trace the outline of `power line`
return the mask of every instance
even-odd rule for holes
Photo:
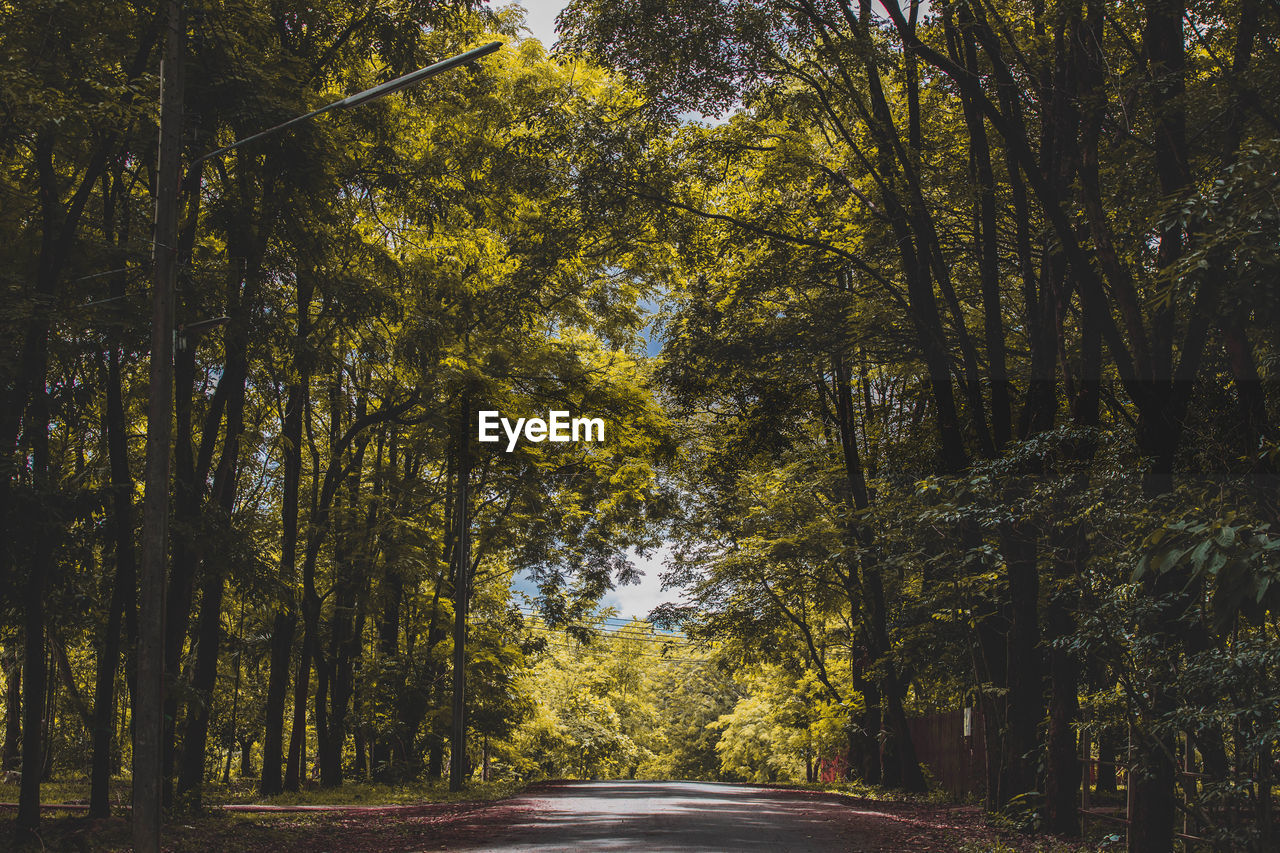
[[[632,630],[645,630],[638,625],[633,624],[637,622],[643,622],[643,620],[629,620],[616,617],[594,617],[602,621],[611,621],[623,623],[621,628],[599,628],[593,629],[603,632],[607,631]],[[523,615],[542,618],[543,614],[535,609],[517,607],[516,609]],[[684,636],[673,632],[667,633],[657,629],[649,629],[655,634],[661,636]]]
[[[690,653],[695,653],[702,650],[692,644],[669,643],[665,646],[655,649],[651,647],[644,647],[650,650],[642,652],[638,651],[630,652],[632,654],[652,654],[656,653],[662,656],[662,652],[668,649],[675,649],[679,652]],[[592,643],[577,643],[572,640],[564,640],[554,637],[540,637],[550,643],[566,643],[575,648],[604,648],[604,646],[596,646]]]
[[[637,636],[633,637],[623,637],[622,640],[633,640],[639,642],[649,642],[681,648],[699,648],[700,644],[692,642],[685,642],[665,640],[658,638],[649,638]]]
[[[593,621],[610,622],[624,626],[630,625],[640,621],[644,625],[643,620],[631,620],[614,617],[594,617]],[[544,614],[537,610],[519,610],[524,615],[538,617],[542,617]]]
[[[650,652],[633,652],[635,656],[649,657],[674,663],[685,663],[706,665],[711,663],[710,659],[694,658],[675,658]],[[577,644],[566,643],[554,640],[546,639],[547,644],[571,650],[582,650],[584,646]]]
[[[681,646],[701,646],[699,642],[673,635],[649,634],[625,631],[613,631],[597,629],[593,633],[598,636],[609,637],[614,637],[626,640],[632,640],[663,643]],[[541,626],[541,630],[548,632],[561,632],[562,629]]]
[[[647,620],[639,619],[630,619],[625,617],[615,616],[595,616],[594,618],[605,621],[611,621],[629,623],[638,621],[643,622]],[[517,604],[515,607],[523,612],[540,616],[541,612],[538,608],[528,605],[521,605]]]
[[[674,645],[703,645],[702,643],[682,637],[619,631],[597,630],[592,633],[593,636],[607,637],[673,644]],[[545,626],[535,626],[535,630],[540,630],[550,633],[569,633],[564,629],[549,627]]]

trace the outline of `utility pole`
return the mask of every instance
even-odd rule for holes
[[[167,0],[167,26],[161,73],[159,141],[153,245],[153,292],[152,337],[141,558],[136,687],[133,721],[134,738],[132,827],[135,853],[159,853],[162,809],[165,599],[169,509],[169,484],[173,403],[174,296],[177,267],[177,226],[180,191],[184,92],[183,70],[185,29],[181,0]],[[208,153],[193,161],[193,166],[332,111],[348,109],[400,91],[429,78],[497,51],[503,44],[497,40],[349,96]],[[200,333],[228,318],[218,318],[186,326],[185,333]]]
[[[458,461],[454,513],[454,530],[457,538],[454,553],[454,581],[453,684],[449,785],[450,791],[460,791],[464,786],[466,774],[465,650],[470,589],[470,551],[468,497],[471,462],[469,437],[471,428],[470,393],[465,391],[461,394],[458,424]]]
[[[165,46],[161,72],[160,114],[153,252],[154,263],[152,333],[142,542],[134,736],[132,829],[135,853],[158,853],[160,847],[164,677],[164,641],[173,374],[173,307],[177,262],[177,229],[184,92],[183,71],[184,24],[181,0],[168,0]]]

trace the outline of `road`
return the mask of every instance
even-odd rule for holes
[[[206,853],[210,850],[234,850],[240,853],[427,853],[463,851],[494,853],[567,853],[574,851],[634,851],[642,853],[835,851],[839,853],[955,853],[996,848],[1027,853],[1036,848],[1034,840],[990,828],[980,806],[845,797],[819,792],[706,782],[543,782],[506,799],[385,805],[271,806],[257,805],[229,806],[222,817],[171,822],[166,828],[165,848],[176,853]],[[48,850],[128,850],[128,822],[123,816],[103,825],[76,817],[49,821],[41,836]],[[14,848],[11,821],[0,820],[0,850]],[[253,818],[232,816],[245,811],[258,812]]]
[[[775,853],[878,851],[886,849],[873,821],[842,803],[797,796],[785,791],[705,783],[610,781],[556,785],[507,801],[516,809],[514,818],[494,827],[494,834],[457,849],[503,853],[569,853],[573,851],[644,851],[648,853],[690,853],[694,851],[769,851]]]

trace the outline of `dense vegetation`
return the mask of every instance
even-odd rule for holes
[[[199,808],[206,783],[239,772],[265,794],[354,780],[440,779],[449,750],[454,613],[465,603],[469,765],[473,777],[633,776],[812,782],[821,759],[836,758],[861,783],[918,792],[927,786],[909,720],[975,706],[986,730],[986,807],[1068,837],[1080,833],[1079,811],[1083,774],[1082,734],[1101,758],[1131,766],[1130,849],[1169,851],[1183,822],[1224,850],[1272,850],[1280,692],[1277,386],[1280,250],[1280,15],[1265,0],[873,3],[868,0],[574,0],[562,15],[558,56],[520,35],[520,11],[458,2],[292,3],[186,2],[185,160],[487,39],[505,42],[492,57],[391,97],[321,118],[194,167],[181,186],[165,669],[165,793],[173,808]],[[19,826],[35,827],[42,779],[87,773],[94,815],[109,812],[109,782],[130,766],[138,595],[161,15],[150,4],[25,0],[0,6],[0,221],[3,294],[0,598],[5,770],[22,767]],[[606,419],[606,443],[474,444],[476,410],[535,416],[555,407]],[[635,578],[627,553],[672,543],[667,579],[682,595],[644,623],[613,620],[601,597]],[[645,355],[655,321],[664,349]]]

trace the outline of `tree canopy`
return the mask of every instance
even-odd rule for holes
[[[935,779],[935,747],[919,741],[921,720],[977,713],[984,806],[1032,828],[1078,837],[1082,787],[1105,803],[1126,785],[1131,851],[1174,850],[1176,829],[1230,850],[1271,850],[1280,701],[1276,382],[1280,19],[1262,0],[1108,2],[765,0],[570,0],[554,54],[525,32],[521,9],[463,1],[345,3],[182,2],[183,111],[176,261],[162,752],[167,809],[199,809],[217,779],[250,779],[263,794],[363,781],[440,780],[450,758],[467,778],[640,777],[858,784],[920,793]],[[0,622],[5,770],[21,770],[17,829],[37,827],[42,780],[87,776],[91,815],[104,816],[133,749],[150,330],[148,308],[158,190],[156,109],[165,16],[148,4],[23,1],[0,7],[0,262],[4,268],[0,356]],[[499,40],[497,53],[385,98],[317,118],[206,160],[213,150],[472,46]],[[602,421],[604,441],[476,441],[479,411],[529,420],[558,411]],[[609,609],[607,597],[638,578],[633,556],[666,545],[670,602],[645,615]]]

